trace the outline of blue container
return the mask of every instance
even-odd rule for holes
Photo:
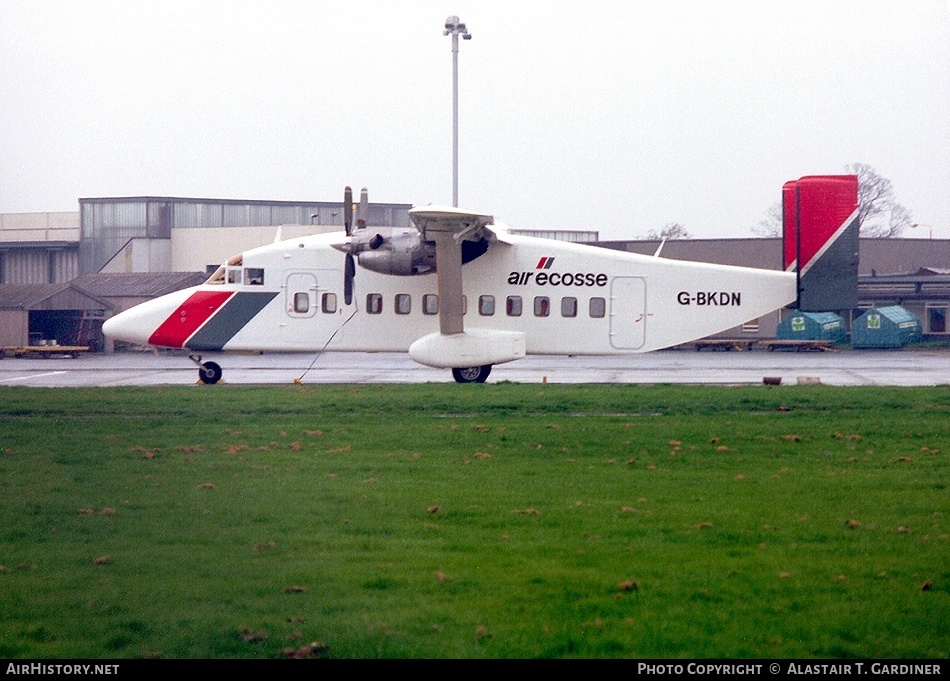
[[[852,346],[856,348],[902,348],[908,343],[922,341],[922,325],[919,319],[902,307],[898,306],[885,307],[869,309],[853,322],[851,337]]]
[[[832,341],[836,343],[847,343],[847,334],[843,317],[831,312],[808,312],[794,311],[777,326],[776,335],[776,340],[813,340]]]

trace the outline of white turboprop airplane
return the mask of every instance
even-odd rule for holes
[[[808,177],[785,184],[785,262],[788,272],[672,260],[570,243],[510,234],[489,215],[431,206],[410,209],[410,228],[354,228],[352,224],[352,191],[346,188],[344,230],[273,243],[230,258],[204,284],[151,300],[106,320],[102,330],[110,338],[136,344],[192,350],[202,383],[216,383],[223,374],[217,362],[201,362],[200,352],[299,352],[304,351],[405,352],[422,365],[451,369],[456,382],[484,382],[492,367],[530,354],[597,355],[645,352],[670,347],[724,331],[796,302],[803,291],[804,268],[829,258],[853,267],[856,288],[857,183],[853,176]],[[853,246],[831,247],[853,231]],[[827,281],[809,290],[840,287]]]

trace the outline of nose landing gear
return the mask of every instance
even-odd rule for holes
[[[200,355],[189,355],[189,359],[195,363],[198,367],[198,376],[200,381],[205,384],[215,384],[221,379],[223,372],[221,368],[217,363],[210,361],[202,363]]]

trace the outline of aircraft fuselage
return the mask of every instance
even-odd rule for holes
[[[557,241],[505,234],[503,239],[461,268],[465,332],[480,329],[523,333],[527,354],[609,354],[652,351],[701,338],[749,321],[796,301],[796,279],[794,273],[679,261]],[[207,283],[144,303],[106,322],[106,334],[130,342],[203,351],[344,351],[379,352],[406,351],[420,337],[439,332],[437,273],[398,276],[356,267],[352,304],[344,303],[344,256],[336,247],[347,239],[343,232],[298,238],[250,250],[218,272],[217,283]]]

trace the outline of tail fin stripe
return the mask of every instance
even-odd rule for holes
[[[804,265],[801,270],[802,275],[807,273],[815,263],[819,261],[834,243],[841,237],[844,232],[857,218],[860,208],[856,208],[852,214],[845,220],[813,256]],[[797,266],[797,259],[792,265]]]

